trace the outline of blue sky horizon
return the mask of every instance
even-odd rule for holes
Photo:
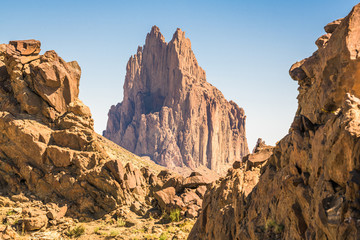
[[[288,71],[292,64],[312,55],[317,48],[314,43],[316,39],[325,33],[323,27],[328,23],[339,18],[345,17],[358,2],[350,0],[338,1],[333,0],[305,1],[281,1],[272,2],[263,0],[257,1],[188,1],[147,1],[143,0],[129,1],[69,1],[54,1],[34,0],[30,2],[21,0],[16,1],[6,0],[1,3],[4,10],[1,16],[0,26],[1,30],[0,43],[7,43],[11,40],[36,39],[42,42],[42,54],[48,50],[54,50],[66,61],[76,60],[82,68],[82,76],[80,82],[80,99],[90,107],[95,123],[95,129],[100,135],[106,127],[107,114],[110,107],[122,101],[126,66],[128,60],[145,41],[146,35],[154,24],[159,27],[167,42],[171,40],[173,33],[179,28],[186,32],[186,37],[191,40],[193,50],[200,66],[206,71],[207,81],[219,89],[227,100],[232,100],[245,110],[247,117],[246,127],[249,149],[252,150],[258,137],[262,138],[269,144],[273,145],[286,135],[297,109],[297,83],[290,78]]]

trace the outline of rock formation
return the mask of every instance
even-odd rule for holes
[[[126,226],[136,228],[139,215],[147,221],[152,224],[165,214],[178,208],[180,218],[195,218],[199,213],[204,193],[209,182],[207,178],[196,173],[186,178],[172,173],[151,161],[147,161],[129,152],[94,132],[90,110],[78,98],[81,69],[76,62],[66,62],[53,51],[48,51],[43,55],[39,55],[41,42],[34,40],[12,41],[8,44],[0,44],[0,211],[0,239],[18,239],[15,230],[33,233],[35,238],[45,230],[56,239],[75,234],[67,228],[75,223],[74,218],[90,221],[97,219],[111,219],[105,224],[112,224],[117,221],[123,221]],[[173,195],[166,194],[173,189]],[[188,234],[182,230],[181,236]],[[95,234],[96,239],[101,239]]]
[[[316,43],[319,48],[312,56],[293,65],[290,70],[290,76],[299,83],[298,109],[289,132],[277,145],[267,163],[261,170],[262,174],[258,183],[248,195],[243,189],[243,173],[231,170],[225,179],[216,183],[206,195],[203,204],[203,210],[190,234],[189,239],[351,239],[360,239],[360,161],[360,86],[360,62],[359,58],[360,44],[360,5],[356,5],[347,17],[331,23],[325,27],[327,34],[319,38]]]
[[[148,156],[158,164],[172,168],[177,166],[195,168],[203,166],[218,172],[224,172],[235,160],[239,160],[248,153],[248,148],[245,133],[245,111],[232,101],[228,102],[224,97],[221,92],[206,81],[205,71],[199,66],[192,50],[190,40],[185,37],[185,33],[178,28],[170,42],[166,43],[158,27],[154,26],[147,36],[144,47],[139,47],[136,55],[132,56],[127,64],[124,88],[124,96],[123,101],[110,109],[107,127],[103,135],[109,139],[140,156]]]
[[[99,217],[122,205],[127,204],[146,195],[138,192],[149,192],[148,183],[142,172],[130,163],[124,167],[120,158],[111,158],[106,150],[107,146],[103,139],[94,132],[90,110],[78,99],[80,75],[81,71],[77,62],[66,62],[53,51],[47,51],[44,55],[40,55],[40,42],[35,40],[12,41],[8,44],[0,44],[0,188],[2,193],[11,194],[28,193],[33,194],[41,200],[48,202],[54,202],[68,206],[69,212],[75,216],[88,215]],[[130,159],[137,158],[128,152],[128,156],[121,153],[121,158]]]

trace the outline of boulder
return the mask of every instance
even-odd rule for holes
[[[154,193],[154,197],[157,201],[161,209],[168,209],[168,205],[169,207],[173,202],[174,199],[176,195],[176,192],[174,187],[170,187],[163,189]]]
[[[23,209],[23,211],[22,213],[24,217],[22,221],[24,223],[24,227],[26,231],[31,231],[38,230],[46,226],[48,222],[48,219],[46,215],[46,212],[41,210],[35,209],[30,209],[32,208],[28,209]]]
[[[202,176],[190,176],[186,178],[185,178],[183,182],[183,186],[186,188],[197,188],[198,186],[205,185],[209,184],[211,181],[209,181],[206,177]]]
[[[190,205],[194,204],[199,206],[199,208],[202,204],[202,201],[198,195],[193,191],[189,191],[184,193],[181,195],[181,198],[184,203],[184,204],[189,205]]]
[[[53,203],[49,204],[48,203],[47,209],[48,211],[46,215],[50,220],[59,220],[65,216],[67,212],[68,208],[67,205],[60,207]]]
[[[13,46],[16,50],[17,51],[23,56],[37,55],[40,53],[41,49],[40,50],[41,44],[41,42],[40,41],[31,39],[32,40],[26,40],[10,41],[9,44]]]

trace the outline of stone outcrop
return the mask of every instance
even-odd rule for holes
[[[125,77],[123,101],[110,109],[107,127],[103,135],[123,147],[141,156],[148,156],[158,164],[169,167],[188,167],[192,169],[203,166],[221,173],[225,171],[235,160],[239,160],[248,153],[248,148],[245,133],[245,111],[232,101],[228,102],[220,91],[206,81],[205,71],[199,66],[191,47],[190,40],[185,37],[185,33],[178,28],[171,41],[166,43],[158,28],[154,26],[148,35],[144,46],[138,48],[137,54],[131,57],[126,68],[127,72]]]
[[[203,210],[190,234],[189,239],[360,239],[360,164],[359,160],[360,148],[360,62],[359,58],[360,44],[360,5],[356,5],[346,18],[333,22],[325,27],[327,34],[319,38],[316,43],[319,48],[312,56],[293,65],[290,70],[290,76],[299,83],[298,109],[288,134],[278,143],[266,164],[262,169],[259,181],[249,195],[243,191],[242,172],[231,170],[227,177],[216,183],[206,194],[203,204]]]
[[[41,214],[41,220],[36,224],[32,224],[33,218],[29,214],[29,221],[25,223],[29,230],[39,229],[50,219],[56,219],[61,211],[76,215],[91,215],[97,218],[119,206],[144,199],[149,190],[149,179],[152,175],[151,171],[140,170],[129,163],[124,166],[124,161],[136,161],[137,157],[130,153],[123,153],[110,156],[107,142],[93,131],[93,122],[89,108],[78,99],[80,75],[81,71],[79,65],[75,62],[66,62],[53,51],[47,51],[44,55],[40,55],[40,42],[35,40],[13,41],[8,44],[0,44],[0,189],[8,194],[31,193],[43,201],[67,204],[68,209],[50,213],[47,218],[46,214]]]
[[[194,172],[187,177],[180,176],[167,171],[163,171],[159,173],[157,180],[159,180],[157,186],[155,186],[153,195],[160,209],[164,212],[171,213],[171,211],[178,210],[180,211],[180,216],[187,218],[196,218],[201,210],[202,200],[204,197],[206,191],[212,180],[204,176],[197,172]]]

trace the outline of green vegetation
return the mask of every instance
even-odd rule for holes
[[[168,238],[168,236],[166,232],[164,232],[160,235],[159,240],[167,240]]]
[[[180,220],[180,209],[173,209],[175,210],[171,210],[169,217],[170,217],[171,222],[179,222]]]
[[[191,233],[190,232],[194,224],[193,222],[187,220],[185,221],[178,226],[181,228],[182,232],[183,231],[187,233]]]
[[[6,215],[7,216],[15,215],[17,213],[13,210],[11,210],[7,212]]]
[[[154,234],[146,234],[145,236],[144,234],[144,239],[147,240],[155,240],[159,238]]]
[[[85,227],[83,225],[79,225],[73,228],[68,230],[65,234],[70,237],[75,237],[75,238],[79,237],[85,233]]]
[[[94,233],[97,234],[99,232],[100,228],[101,227],[97,227],[94,229]]]
[[[124,227],[126,225],[126,221],[124,219],[120,218],[118,218],[117,222],[117,226],[120,227]]]
[[[119,235],[119,232],[115,230],[111,230],[113,231],[110,231],[110,235],[111,237],[115,237],[115,236]]]
[[[271,230],[276,233],[282,233],[284,229],[284,225],[280,224],[277,224],[274,220],[270,219],[266,221],[265,230]]]

